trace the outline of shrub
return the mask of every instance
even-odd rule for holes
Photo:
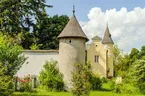
[[[73,77],[72,79],[73,89],[72,87],[71,91],[74,96],[88,96],[90,92],[90,90],[100,90],[102,86],[102,82],[99,75],[98,74],[94,74],[92,71],[90,63],[80,64],[82,63],[76,63],[75,66],[76,71],[72,73]]]
[[[133,63],[131,70],[131,74],[130,74],[132,77],[134,85],[139,89],[141,93],[145,94],[145,60],[137,60],[137,61]]]
[[[100,80],[102,80],[102,83],[107,83],[108,81],[109,80],[105,77],[104,77]]]
[[[72,79],[72,83],[73,89],[72,87],[71,91],[74,96],[85,96],[83,95],[88,96],[91,89],[91,85],[90,81],[92,80],[92,74],[91,65],[88,63],[83,64],[79,63],[76,63],[74,66],[76,70],[74,70],[76,71],[72,73],[73,78]]]
[[[51,60],[49,63],[47,60],[44,66],[43,65],[44,69],[40,72],[39,81],[40,79],[40,84],[42,87],[43,88],[50,91],[56,90],[54,91],[60,91],[64,90],[64,88],[63,75],[60,73],[58,68],[57,67],[57,61]]]
[[[137,93],[138,91],[132,84],[128,84],[124,83],[122,84],[116,84],[115,87],[115,92],[118,93],[125,93],[126,94]]]
[[[92,73],[92,77],[90,78],[92,78],[90,82],[92,86],[91,87],[92,90],[101,90],[102,85],[102,81],[101,81],[100,77],[93,74]]]
[[[26,59],[21,53],[22,53],[22,48],[19,46],[17,44],[14,39],[8,36],[4,35],[1,34],[1,31],[0,34],[0,95],[3,96],[8,96],[14,92],[12,78],[13,80],[13,77],[21,67],[22,65]]]
[[[109,89],[114,91],[116,88],[115,79],[111,79],[113,80],[108,80],[108,83],[110,87],[111,88]]]
[[[137,88],[134,87],[130,79],[131,78],[127,78],[121,79],[121,80],[120,82],[117,78],[115,78],[111,80],[110,79],[109,83],[111,90],[112,90],[116,93],[120,93],[129,94],[134,93],[138,93],[138,92]]]
[[[26,76],[23,77],[25,78],[20,78],[19,76],[18,80],[19,86],[20,88],[18,89],[22,92],[26,91],[27,92],[31,92],[32,90],[32,81],[30,75],[30,74]]]
[[[11,95],[14,91],[13,87],[13,83],[11,79],[11,77],[4,75],[6,76],[2,75],[4,76],[0,76],[0,96],[7,96]]]

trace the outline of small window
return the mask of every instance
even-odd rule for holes
[[[95,55],[94,60],[94,62],[99,62],[99,56],[97,55]]]
[[[98,45],[95,46],[98,47]]]
[[[70,38],[69,43],[71,43],[71,39]]]

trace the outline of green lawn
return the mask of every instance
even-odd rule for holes
[[[71,93],[67,92],[45,92],[31,93],[25,93],[15,92],[13,96],[71,96]],[[92,91],[90,94],[90,96],[142,96],[144,95],[140,95],[130,94],[131,95],[127,94],[118,94],[111,92],[107,92],[103,91],[105,92],[99,91]]]
[[[37,92],[30,93],[26,92],[22,93],[20,92],[16,92],[12,95],[15,96],[71,96],[71,93],[67,92],[48,92],[41,90],[37,90]],[[102,86],[104,90],[105,91],[92,91],[89,96],[143,96],[145,95],[133,94],[119,94],[115,93],[110,90],[111,89],[109,85],[107,84],[103,84],[103,86]]]

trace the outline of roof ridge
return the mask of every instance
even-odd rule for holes
[[[92,40],[101,40],[103,39],[99,36],[97,35],[93,37]]]

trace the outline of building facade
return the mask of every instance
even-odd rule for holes
[[[66,89],[70,89],[71,86],[72,72],[75,72],[75,68],[74,64],[79,63],[85,63],[85,55],[86,45],[86,41],[88,41],[88,38],[87,37],[80,26],[75,16],[75,14],[73,14],[73,15],[68,23],[64,29],[60,34],[58,37],[59,43],[59,59],[58,63],[60,72],[63,74],[63,79],[65,84]]]
[[[39,75],[40,72],[43,68],[43,64],[44,66],[45,62],[51,60],[49,59],[57,60],[58,62],[58,66],[60,71],[64,76],[64,80],[65,84],[68,88],[71,87],[72,72],[76,71],[75,70],[74,64],[77,63],[85,63],[86,60],[85,60],[87,56],[87,61],[90,61],[93,71],[100,74],[101,76],[106,77],[112,77],[113,75],[113,45],[114,43],[111,37],[111,35],[109,31],[108,25],[107,25],[103,39],[102,37],[96,36],[92,38],[92,43],[88,45],[88,47],[86,50],[86,43],[88,40],[87,36],[86,36],[78,22],[75,16],[75,14],[73,14],[73,15],[68,23],[64,29],[60,34],[58,37],[59,43],[59,50],[24,50],[23,53],[26,56],[24,57],[28,57],[28,58],[16,75],[23,77],[25,75],[31,74],[32,75]],[[87,50],[87,55],[86,53]]]
[[[91,61],[90,62],[92,66],[92,68],[95,73],[99,73],[102,77],[113,77],[113,72],[114,74],[113,69],[113,47],[114,43],[111,37],[111,35],[109,31],[108,24],[105,31],[104,37],[102,38],[98,36],[96,36],[92,38],[92,43],[88,45],[87,54],[87,61]]]

